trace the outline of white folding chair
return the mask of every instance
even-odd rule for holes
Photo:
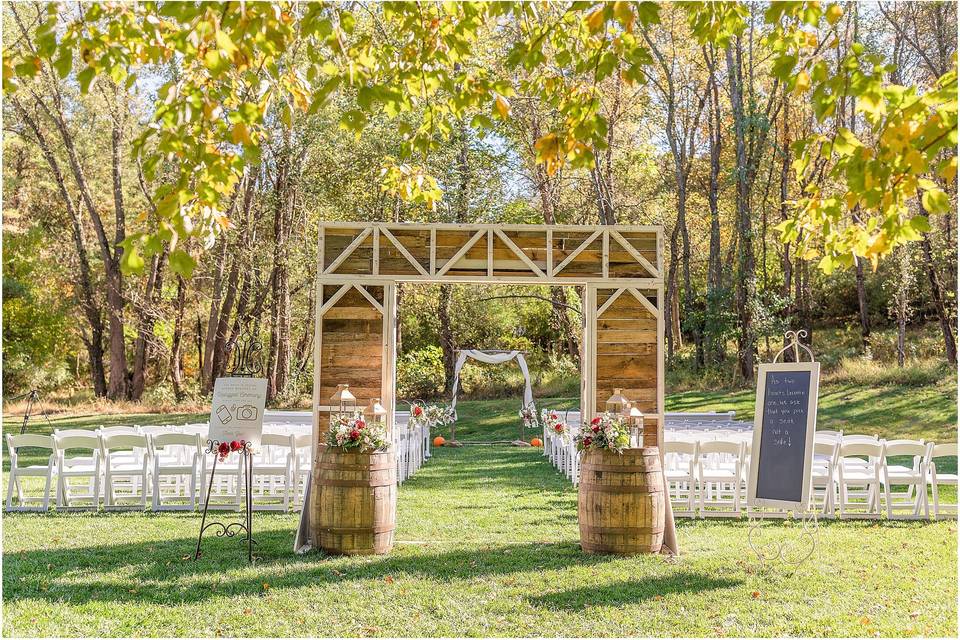
[[[882,440],[865,440],[858,439],[849,441],[845,435],[839,450],[836,474],[838,487],[840,517],[854,516],[864,518],[876,518],[880,517],[881,470],[885,444]]]
[[[835,517],[837,484],[835,476],[840,447],[840,440],[819,440],[815,439],[813,449],[813,459],[811,465],[811,485],[807,507],[808,511],[815,509],[819,494],[821,504],[819,510],[826,517],[831,518]]]
[[[150,474],[150,459],[147,435],[121,433],[116,435],[101,435],[101,449],[103,458],[104,478],[104,509],[137,508],[146,509]],[[123,503],[130,500],[138,501],[140,505]]]
[[[199,434],[175,433],[159,433],[149,436],[150,449],[153,462],[152,477],[153,481],[152,504],[153,511],[187,510],[195,510],[197,503],[197,488],[198,476],[203,477],[202,468],[205,461],[202,451]],[[165,502],[168,500],[183,500],[184,504]]]
[[[923,517],[929,520],[929,504],[927,498],[927,480],[928,448],[923,442],[914,440],[887,440],[885,448],[885,455],[881,462],[884,497],[888,520],[895,517],[917,519]],[[911,466],[891,464],[889,458],[893,456],[912,456]],[[894,487],[906,486],[906,491],[894,491]],[[909,508],[910,514],[894,513]]]
[[[6,502],[6,511],[45,511],[49,510],[52,484],[56,469],[56,451],[52,436],[32,434],[25,434],[17,435],[7,434],[6,438],[10,464]],[[46,464],[20,466],[18,447],[31,447],[49,451]],[[23,478],[44,478],[43,494],[39,496],[33,496],[25,494]],[[17,493],[18,503],[15,508],[12,502],[14,491]],[[41,506],[33,507],[26,505],[31,502],[39,502]]]
[[[303,507],[303,501],[306,488],[306,483],[311,473],[312,433],[295,435],[293,439],[294,453],[293,462],[294,466],[292,475],[293,487],[293,506],[295,510]]]
[[[741,516],[742,467],[744,445],[742,441],[724,440],[709,440],[700,442],[697,463],[697,475],[699,482],[699,501],[701,517],[710,516]],[[707,511],[706,507],[721,507],[719,511]]]
[[[664,441],[665,473],[671,500],[674,504],[674,515],[680,516],[695,517],[696,513],[697,483],[696,469],[699,458],[699,444],[696,440],[692,442],[682,441]]]
[[[260,448],[254,455],[252,466],[252,506],[255,511],[285,511],[289,509],[290,499],[290,485],[293,468],[294,435],[274,433],[264,433],[261,437]]]
[[[938,520],[942,514],[952,519],[957,517],[958,511],[957,501],[951,504],[941,504],[939,498],[939,486],[948,486],[958,487],[958,474],[945,472],[945,463],[941,463],[941,469],[937,469],[936,459],[949,456],[956,459],[958,454],[958,443],[939,444],[929,443],[928,464],[928,471],[933,497],[933,517]]]
[[[74,508],[90,508],[94,510],[99,508],[101,481],[101,463],[100,438],[93,432],[75,433],[81,430],[73,430],[73,435],[66,432],[55,433],[54,439],[57,473],[57,509]],[[89,501],[89,505],[76,505],[77,501]],[[79,479],[80,483],[72,482]],[[68,454],[73,451],[73,455]]]

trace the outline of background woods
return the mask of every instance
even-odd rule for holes
[[[931,168],[904,202],[903,221],[924,215],[887,259],[832,257],[828,245],[814,251],[803,235],[781,235],[814,186],[828,196],[852,180],[841,143],[849,132],[867,144],[880,143],[863,98],[845,94],[828,106],[804,93],[819,73],[802,71],[788,81],[774,68],[781,55],[763,4],[740,4],[744,29],[704,40],[685,7],[662,5],[655,23],[631,18],[629,32],[643,46],[635,69],[627,55],[597,58],[568,77],[558,71],[571,63],[562,37],[547,37],[529,65],[512,59],[533,34],[564,22],[569,12],[558,5],[477,26],[472,54],[456,72],[473,73],[482,65],[484,82],[514,87],[491,103],[456,103],[459,94],[399,106],[348,85],[307,109],[291,108],[290,101],[272,100],[249,126],[237,118],[229,132],[232,146],[245,149],[256,132],[263,138],[243,154],[234,188],[224,192],[223,212],[171,222],[166,189],[207,186],[172,137],[144,137],[165,87],[185,71],[173,62],[148,64],[132,84],[118,73],[86,74],[42,52],[46,6],[11,2],[2,9],[6,48],[37,52],[35,67],[3,100],[3,381],[7,398],[35,387],[53,390],[82,388],[113,399],[184,399],[209,393],[214,379],[227,371],[238,343],[254,335],[260,342],[271,403],[296,403],[311,387],[317,223],[321,220],[664,224],[667,238],[667,343],[671,386],[752,383],[755,363],[770,356],[786,328],[806,328],[812,341],[843,342],[843,356],[911,364],[956,364],[956,183],[951,174]],[[580,298],[575,288],[403,286],[400,296],[400,394],[427,397],[449,388],[456,348],[524,349],[542,386],[575,390]],[[815,54],[827,77],[852,77],[851,56],[878,55],[887,83],[932,91],[956,64],[957,7],[951,3],[841,4],[843,14],[811,36],[829,44]],[[384,158],[410,158],[412,144],[419,169],[405,177],[444,192],[442,200],[383,186],[399,165],[384,165]],[[306,75],[316,53],[305,45],[284,50],[259,77]],[[558,135],[587,104],[603,117],[582,148]],[[478,367],[464,382],[477,393],[508,393],[512,383]],[[349,34],[373,34],[387,24],[381,7],[357,9]],[[833,147],[812,157],[796,142],[821,134]],[[955,143],[938,150],[937,162],[956,158]],[[864,200],[851,208],[855,216],[876,205]],[[845,268],[823,268],[826,258]]]

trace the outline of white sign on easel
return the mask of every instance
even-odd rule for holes
[[[258,447],[261,439],[267,387],[267,379],[242,377],[217,378],[215,384],[211,410],[210,425],[208,438],[221,442],[227,442],[244,440],[250,443],[252,447]]]

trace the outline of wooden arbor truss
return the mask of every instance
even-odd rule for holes
[[[388,429],[392,429],[395,411],[396,335],[396,287],[399,282],[576,285],[585,286],[581,394],[582,419],[590,420],[617,387],[645,413],[644,442],[648,445],[662,445],[663,401],[663,238],[660,226],[601,226],[351,223],[322,223],[319,231],[314,387],[315,441],[323,436],[331,407],[326,404],[338,384],[348,383],[360,407],[377,396],[387,410]]]

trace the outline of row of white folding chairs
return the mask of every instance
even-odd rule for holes
[[[939,486],[957,484],[957,475],[936,471],[936,459],[957,455],[957,443],[939,444],[908,440],[884,441],[871,436],[853,436],[818,432],[814,446],[814,459],[811,471],[810,507],[827,517],[834,517],[839,509],[840,518],[878,518],[884,510],[888,518],[930,518],[928,487],[933,496],[933,517],[957,516],[956,504],[939,504]],[[665,444],[665,471],[676,516],[738,516],[745,512],[751,441],[743,437],[711,438],[706,434],[704,438],[668,440]],[[910,455],[913,461],[909,467],[892,463],[887,458]]]
[[[6,436],[11,465],[6,504],[6,510],[48,510],[53,492],[58,508],[99,508],[102,498],[104,509],[145,508],[149,496],[154,510],[192,510],[205,503],[210,485],[210,508],[239,509],[242,492],[240,486],[244,471],[239,454],[232,454],[219,464],[211,485],[213,455],[207,455],[201,444],[201,437],[191,425],[176,427],[107,427],[96,430],[58,430],[51,436],[28,434]],[[296,508],[302,506],[303,493],[310,470],[311,435],[287,435],[267,433],[262,436],[261,447],[254,455],[252,478],[254,508],[258,510],[287,510],[291,504]],[[18,452],[21,447],[33,447],[50,451],[46,464],[20,466]],[[38,496],[28,496],[22,481],[30,477],[43,480],[43,493]],[[17,505],[12,504],[16,492]]]
[[[430,429],[424,425],[397,424],[394,429],[392,438],[397,460],[397,480],[400,485],[417,472],[429,457],[429,445]]]

